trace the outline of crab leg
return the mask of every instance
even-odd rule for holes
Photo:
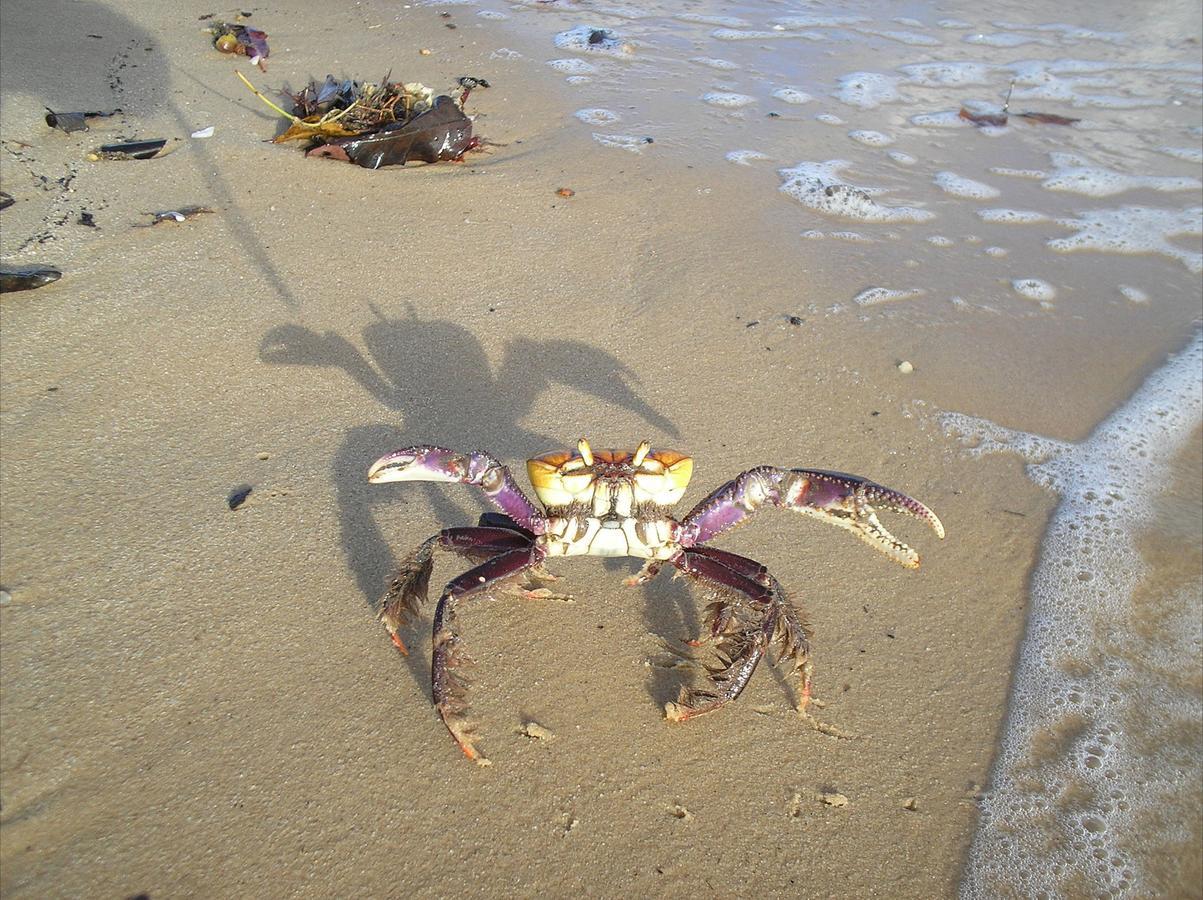
[[[767,647],[776,639],[780,645],[779,662],[790,657],[803,674],[802,693],[804,703],[809,693],[809,664],[806,659],[808,648],[805,628],[798,620],[796,611],[786,599],[779,583],[758,562],[711,548],[684,549],[672,562],[685,575],[746,600],[746,608],[722,600],[711,606],[710,635],[718,639],[717,648],[721,664],[710,669],[711,689],[702,690],[683,688],[677,702],[666,705],[666,716],[672,721],[680,721],[712,711],[739,696],[748,683]]]
[[[393,643],[402,653],[408,655],[408,651],[397,632],[407,619],[416,614],[418,607],[427,600],[429,579],[432,571],[434,550],[439,549],[453,552],[478,562],[492,558],[510,550],[531,547],[532,539],[512,529],[489,527],[456,527],[441,531],[414,549],[404,560],[385,593],[377,603],[377,615],[386,628]]]
[[[368,471],[368,480],[373,483],[401,481],[430,481],[468,484],[480,487],[491,502],[521,527],[535,534],[543,534],[547,519],[523,493],[507,468],[491,456],[479,451],[462,453],[430,445],[422,445],[397,450],[377,460]]]
[[[461,600],[486,590],[503,580],[538,565],[545,555],[541,548],[533,544],[526,547],[509,550],[462,574],[448,583],[437,605],[433,621],[432,693],[435,706],[446,727],[464,754],[479,765],[490,765],[489,761],[475,745],[474,729],[468,721],[464,681],[453,671],[469,662],[456,627],[456,604]]]
[[[681,543],[687,547],[702,543],[742,523],[766,504],[791,509],[848,529],[871,546],[905,567],[918,568],[920,561],[919,554],[890,533],[877,519],[876,510],[883,509],[908,515],[926,522],[940,538],[944,538],[944,529],[937,516],[925,505],[902,493],[855,475],[820,470],[790,469],[763,466],[745,472],[716,490],[698,504],[682,521]]]

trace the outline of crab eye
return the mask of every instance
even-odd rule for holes
[[[574,495],[580,494],[588,490],[593,483],[594,477],[592,473],[587,471],[580,471],[576,472],[571,472],[561,475],[561,483],[566,491]]]

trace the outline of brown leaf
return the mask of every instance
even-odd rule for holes
[[[1049,113],[1031,112],[1016,113],[1016,116],[1041,124],[1048,124],[1068,126],[1081,121],[1077,118],[1067,117]]]

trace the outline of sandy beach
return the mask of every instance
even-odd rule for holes
[[[195,4],[7,0],[0,10],[0,187],[17,201],[0,213],[3,262],[60,267],[60,282],[0,300],[0,888],[5,897],[545,896],[956,897],[1001,739],[1043,540],[1061,502],[1016,453],[972,454],[941,422],[954,412],[1067,444],[1081,444],[1198,333],[1198,233],[1165,238],[1182,256],[1049,251],[1067,229],[990,224],[961,199],[903,179],[909,163],[871,163],[846,132],[875,125],[928,168],[959,170],[1007,189],[987,206],[1048,209],[1050,220],[1106,205],[1198,209],[1199,189],[1139,186],[1106,200],[1054,193],[1032,178],[988,173],[987,167],[1060,171],[1050,152],[1095,153],[1091,164],[1128,172],[1149,148],[1199,146],[1200,97],[1164,78],[1165,106],[1084,110],[1029,98],[1013,103],[1090,118],[1094,129],[1015,125],[993,139],[974,128],[924,130],[907,117],[960,99],[842,107],[827,95],[885,48],[943,54],[878,35],[896,11],[863,7],[862,43],[788,45],[815,54],[811,105],[770,104],[771,57],[733,40],[747,84],[726,73],[648,81],[639,71],[713,53],[678,19],[673,27],[581,6],[352,4],[254,8],[249,23],[269,33],[268,72],[214,51],[198,16],[235,14]],[[770,567],[812,624],[817,727],[796,713],[796,685],[765,664],[736,703],[686,724],[666,723],[662,708],[695,673],[664,648],[700,633],[704,608],[679,579],[624,588],[635,560],[567,560],[552,566],[575,603],[483,598],[462,612],[474,666],[470,699],[492,767],[462,759],[430,704],[429,611],[403,633],[414,653],[398,655],[371,609],[404,554],[441,527],[473,524],[486,505],[466,487],[367,484],[367,466],[390,449],[421,443],[491,451],[525,484],[522,460],[586,437],[597,447],[633,447],[643,439],[693,455],[695,470],[681,513],[729,478],[761,463],[856,472],[921,499],[941,516],[948,539],[894,515],[887,525],[924,556],[919,571],[904,570],[838,529],[788,513],[767,513],[720,544]],[[449,91],[463,74],[488,79],[465,107],[488,144],[459,163],[368,170],[267,143],[282,123],[233,76],[237,69],[266,92],[324,76],[393,77]],[[1187,635],[1179,656],[1147,674],[1173,694],[1144,704],[1188,786],[1140,834],[1118,836],[1132,896],[1203,897],[1199,644]],[[1201,429],[1189,415],[1138,533],[1137,640],[1155,658],[1168,624],[1199,606]],[[928,226],[840,221],[795,200],[778,169],[849,158],[857,179],[940,216]],[[1116,11],[1074,23],[1129,33],[1127,51],[1166,66],[1198,56],[1198,10],[1165,3],[1161,23]],[[590,56],[554,46],[552,37],[584,22],[630,34],[632,68],[575,84],[545,61]],[[110,140],[179,138],[163,159],[90,163],[87,151]],[[45,126],[44,109],[122,109],[72,135]],[[1163,154],[1146,168],[1161,178],[1199,179],[1198,163]],[[700,95],[764,88],[751,113],[697,100]],[[867,305],[853,299],[872,286],[923,291],[911,299]],[[145,229],[150,212],[190,205],[215,212]],[[1047,886],[1051,896],[1095,896],[1099,886],[1076,876]],[[614,127],[584,125],[577,111],[606,104],[624,118]],[[1046,307],[1011,287],[1029,277],[1057,287]],[[1034,57],[1066,55],[1059,32],[1035,31]],[[655,138],[633,153],[594,138],[610,131]],[[959,35],[1026,15],[1007,2]],[[747,9],[699,3],[696,15],[749,17]],[[738,166],[723,155],[746,147],[769,159]],[[948,54],[1003,51],[950,39]],[[1116,285],[1143,286],[1149,302],[1125,300]],[[253,489],[238,510],[226,501],[242,485]],[[1067,21],[1061,6],[1026,19]],[[461,570],[442,558],[435,584]],[[1006,84],[972,89],[997,101]],[[814,121],[837,109],[846,127]],[[552,739],[521,733],[534,720]]]

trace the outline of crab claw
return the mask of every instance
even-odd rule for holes
[[[469,480],[471,456],[435,446],[417,446],[397,450],[378,459],[369,469],[368,480],[372,483],[379,483],[403,481],[434,481],[448,483],[461,483]]]
[[[877,510],[888,510],[925,521],[942,540],[946,534],[938,517],[926,505],[903,493],[854,475],[820,470],[793,469],[786,472],[780,487],[783,505],[847,529],[864,541],[895,561],[908,568],[917,568],[920,563],[919,554],[888,531],[877,518]]]

